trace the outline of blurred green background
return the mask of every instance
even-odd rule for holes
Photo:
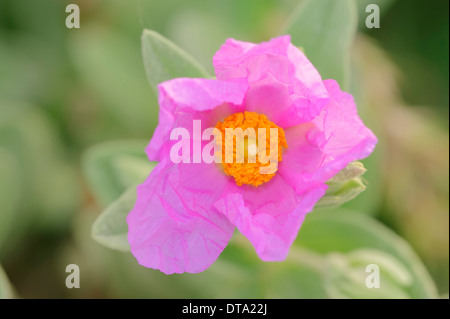
[[[368,298],[449,297],[449,141],[448,137],[449,93],[449,2],[445,0],[421,1],[396,0],[357,1],[358,31],[350,48],[350,80],[348,88],[355,96],[361,117],[379,138],[379,145],[371,157],[363,161],[367,169],[368,189],[354,200],[337,209],[309,214],[287,260],[282,263],[264,263],[257,258],[250,243],[236,233],[232,242],[213,266],[202,274],[165,276],[158,271],[141,268],[130,254],[108,249],[91,238],[93,221],[124,191],[111,180],[110,159],[114,157],[114,167],[134,168],[140,165],[131,155],[141,155],[157,123],[158,108],[155,95],[147,81],[141,53],[141,35],[144,28],[155,30],[186,50],[212,74],[212,56],[228,37],[258,43],[280,34],[298,5],[299,0],[196,0],[192,1],[108,0],[0,0],[0,297],[45,298],[193,298],[197,297],[296,298]],[[362,265],[377,262],[382,269],[382,290],[374,292],[362,287],[358,280]],[[372,2],[381,5],[381,29],[367,29],[365,6]],[[65,266],[74,263],[81,268],[81,289],[65,288]],[[81,13],[81,29],[67,29],[65,7],[70,3],[79,4]],[[293,36],[294,44],[302,47],[302,41]]]

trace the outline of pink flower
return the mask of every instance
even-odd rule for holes
[[[289,36],[282,36],[260,44],[256,44],[228,39],[213,58],[217,80],[208,79],[178,78],[159,84],[159,124],[146,151],[150,160],[159,162],[145,182],[137,188],[137,202],[127,218],[129,229],[128,238],[132,252],[142,266],[158,269],[167,274],[188,272],[195,273],[205,270],[216,260],[231,238],[235,227],[250,240],[260,258],[265,261],[281,261],[285,259],[306,215],[324,194],[327,187],[326,182],[350,162],[368,156],[374,149],[377,139],[358,117],[356,107],[351,95],[341,91],[335,80],[322,80],[318,72],[301,51],[291,44]],[[219,163],[172,163],[169,151],[176,142],[169,139],[173,128],[184,128],[192,133],[194,120],[201,120],[202,127],[220,127],[232,122],[241,127],[254,118],[278,128],[287,145],[282,146],[282,159],[278,164],[278,170],[266,181],[250,175],[250,170],[227,166]],[[198,143],[203,147],[209,142],[192,139],[190,145]],[[191,150],[191,160],[196,150]]]

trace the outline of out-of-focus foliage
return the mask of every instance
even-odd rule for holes
[[[179,77],[206,78],[210,77],[201,65],[184,51],[168,40],[156,32],[145,29],[142,35],[142,50],[145,69],[147,73],[147,78],[157,94],[157,85],[162,82]]]
[[[350,78],[350,47],[353,41],[355,35],[357,24],[357,15],[356,2],[352,0],[342,0],[338,1],[330,0],[323,0],[319,1],[309,0],[303,0],[292,16],[284,33],[291,34],[293,43],[299,45],[304,51],[324,79],[332,78],[336,80],[344,90],[348,89]]]
[[[6,299],[13,298],[13,293],[12,288],[6,275],[2,267],[0,265],[0,299]]]
[[[2,194],[5,198],[5,209],[1,217],[6,219],[2,227],[6,227],[3,242],[1,248],[0,255],[13,249],[13,241],[21,236],[31,227],[50,232],[62,232],[66,226],[72,213],[79,203],[79,187],[77,183],[74,161],[69,159],[53,124],[41,110],[25,103],[8,101],[2,101],[0,112],[0,145],[3,150],[2,155],[3,166],[2,183],[7,183],[3,188]],[[12,206],[16,207],[15,211],[8,213]]]
[[[19,168],[13,155],[7,149],[0,148],[0,201],[2,204],[2,214],[0,214],[0,249],[6,239],[11,233],[12,226],[14,222],[14,214],[18,207],[19,179]]]
[[[129,187],[140,181],[150,173],[155,164],[149,162],[145,154],[144,149],[148,141],[128,140],[117,142],[109,142],[94,146],[85,152],[83,160],[83,170],[92,191],[100,204],[104,206],[109,204],[116,200]]]
[[[380,218],[407,239],[419,253],[434,275],[439,287],[444,290],[448,290],[448,271],[449,223],[448,206],[449,182],[449,140],[448,131],[443,130],[439,119],[429,106],[412,107],[405,104],[399,97],[396,82],[398,71],[386,57],[384,53],[365,38],[359,38],[356,44],[355,62],[360,68],[359,76],[366,87],[364,97],[364,101],[379,127],[380,148],[382,152],[380,163],[381,180],[384,186],[383,194],[384,209],[380,210]]]
[[[334,0],[332,6],[326,6],[327,0],[273,0],[219,1],[77,0],[81,10],[81,28],[69,30],[64,25],[68,0],[0,0],[0,261],[5,271],[0,270],[0,297],[12,297],[5,273],[20,297],[173,297],[374,298],[437,297],[437,293],[448,294],[448,121],[448,1],[377,0],[381,10],[381,28],[368,30],[364,26],[366,0]],[[212,55],[229,36],[244,41],[260,42],[282,33],[288,24],[295,45],[303,48],[325,77],[335,77],[346,82],[348,90],[355,96],[361,117],[380,139],[375,152],[363,162],[368,171],[362,177],[365,191],[339,208],[312,212],[307,218],[287,260],[282,263],[265,263],[259,260],[249,242],[238,233],[216,263],[204,273],[167,276],[157,271],[140,267],[130,254],[105,248],[96,242],[117,243],[123,250],[124,218],[107,220],[115,210],[124,211],[116,204],[121,194],[141,180],[152,168],[144,153],[144,148],[156,126],[158,110],[156,94],[148,83],[142,56],[141,35],[144,28],[155,30],[194,57],[208,74],[213,74]],[[382,273],[382,290],[366,289],[360,285],[365,275],[364,264],[379,263]],[[81,289],[69,290],[64,286],[65,265],[77,263],[81,269]],[[177,76],[178,68],[167,67],[160,77]],[[105,222],[92,227],[100,212],[106,209]],[[146,34],[156,42],[160,36]],[[115,232],[119,236],[112,240],[109,236]],[[358,24],[356,41],[352,40]]]

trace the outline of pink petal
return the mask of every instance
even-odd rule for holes
[[[233,233],[234,227],[224,216],[213,209],[212,204],[219,196],[223,189],[229,184],[229,180],[212,164],[181,164],[175,165],[168,162],[161,162],[153,171],[144,183],[137,188],[137,200],[133,209],[128,215],[127,220],[129,229],[128,238],[133,254],[141,265],[150,268],[158,269],[167,274],[188,272],[197,273],[206,269],[216,260],[227,244]]]
[[[290,36],[282,36],[257,45],[230,39],[223,45],[213,58],[217,79],[226,81],[247,80],[250,87],[245,104],[247,110],[265,114],[279,126],[288,127],[309,121],[319,114],[322,108],[329,101],[326,89],[318,72],[302,52],[290,43]]]
[[[295,239],[306,214],[312,210],[314,205],[324,194],[327,186],[322,185],[299,195],[287,184],[281,176],[277,175],[269,182],[257,188],[250,186],[235,187],[234,190],[229,190],[213,205],[217,210],[225,215],[253,244],[258,255],[263,261],[281,261],[285,259],[292,243]]]
[[[351,95],[341,91],[336,81],[332,80],[324,81],[332,101],[327,104],[319,116],[309,123],[285,130],[288,147],[283,154],[283,160],[279,165],[279,174],[299,193],[321,184],[328,180],[341,170],[352,161],[362,159],[371,154],[377,142],[375,135],[367,128],[358,116],[356,106]]]
[[[208,79],[178,78],[161,83],[158,87],[159,91],[159,102],[160,108],[158,125],[149,144],[146,149],[146,153],[151,161],[160,161],[171,147],[169,137],[172,129],[178,127],[187,127],[189,131],[192,130],[192,124],[194,119],[202,120],[203,128],[214,127],[223,114],[229,115],[240,110],[239,105],[241,105],[248,87],[245,81],[226,82]]]

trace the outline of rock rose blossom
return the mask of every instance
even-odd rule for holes
[[[258,256],[265,261],[281,261],[285,259],[306,215],[327,190],[325,182],[353,161],[367,157],[374,149],[377,139],[360,119],[352,96],[342,91],[335,80],[323,80],[318,72],[302,52],[290,43],[290,36],[282,36],[260,44],[256,44],[228,39],[213,58],[216,79],[178,78],[159,84],[159,123],[146,150],[149,160],[159,162],[143,184],[138,186],[136,204],[126,219],[129,227],[128,238],[132,253],[143,266],[160,270],[167,274],[188,272],[193,273],[204,271],[215,261],[226,246],[236,227],[252,243]],[[223,131],[227,127],[277,128],[280,153],[277,172],[268,175],[258,174],[261,163],[226,163],[206,162],[174,163],[170,156],[172,146],[178,142],[169,138],[173,129],[184,128],[191,132],[194,120],[201,120],[202,128],[213,127]],[[202,148],[210,141],[201,140]],[[193,158],[195,149],[188,155]],[[200,142],[192,140],[191,146]]]

